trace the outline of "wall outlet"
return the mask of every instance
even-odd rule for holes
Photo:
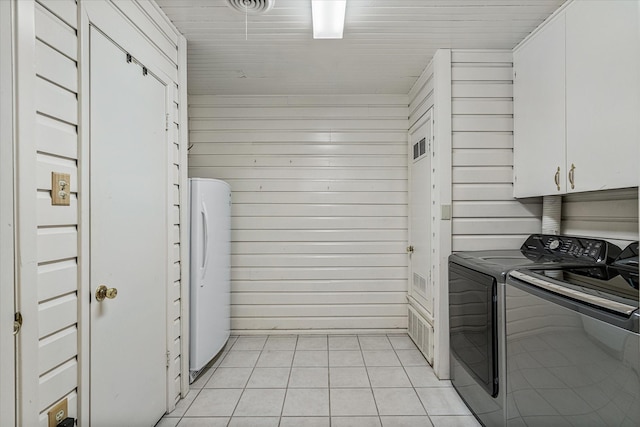
[[[61,422],[67,418],[68,414],[68,402],[66,398],[61,401],[51,408],[48,412],[48,427],[55,427]]]
[[[70,190],[70,174],[57,172],[52,172],[52,205],[69,206],[70,204],[71,191]]]

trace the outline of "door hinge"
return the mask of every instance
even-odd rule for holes
[[[17,311],[14,315],[13,331],[13,335],[15,336],[20,332],[22,324],[23,324],[23,318],[21,313]]]
[[[165,116],[165,131],[168,131],[169,127],[169,113],[166,113]]]
[[[170,351],[167,351],[166,354],[166,367],[169,368],[170,364]]]

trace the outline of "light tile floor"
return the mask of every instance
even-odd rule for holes
[[[449,381],[439,381],[432,370],[407,334],[392,335],[343,335],[251,336],[231,337],[224,350],[191,386],[191,392],[177,404],[176,409],[161,420],[156,427],[194,427],[198,426],[251,427],[429,427],[473,427],[479,425],[459,397]]]

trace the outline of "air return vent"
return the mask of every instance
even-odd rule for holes
[[[409,306],[408,309],[408,334],[425,357],[429,364],[433,365],[433,328],[413,307]]]
[[[246,13],[256,15],[267,13],[274,6],[275,0],[226,0],[227,5],[233,9],[238,11],[244,14]]]

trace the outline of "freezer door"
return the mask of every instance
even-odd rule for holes
[[[223,181],[204,179],[191,179],[190,183],[191,205],[190,280],[190,371],[199,371],[222,349],[230,334],[230,224],[231,194],[229,185]]]

